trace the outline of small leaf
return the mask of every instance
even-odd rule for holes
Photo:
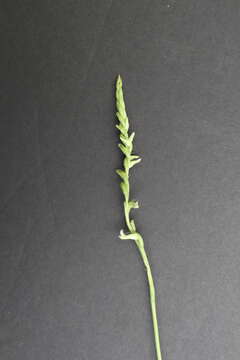
[[[130,156],[131,160],[138,159],[141,157],[137,155],[132,155]]]
[[[121,182],[120,185],[120,187],[126,199],[127,198],[128,198],[129,193],[129,189],[127,183],[125,182]]]
[[[119,148],[120,148],[124,155],[128,157],[130,154],[129,149],[122,144],[118,144]]]
[[[123,180],[126,180],[127,179],[127,175],[123,170],[119,169],[117,169],[116,172]]]
[[[121,230],[120,233],[119,238],[122,240],[138,240],[139,238],[139,234],[135,232],[133,233],[125,234],[123,230]]]
[[[130,165],[128,166],[131,168],[135,165],[141,161],[140,157],[139,159],[134,160],[130,161]]]
[[[126,134],[121,134],[120,137],[121,141],[122,141],[126,148],[128,148],[129,155],[130,155],[133,149],[132,138],[133,140],[134,133],[132,133],[132,134],[129,138],[127,134],[125,135]]]
[[[138,201],[136,201],[132,200],[128,202],[129,207],[132,208],[136,209],[139,208],[139,204]]]
[[[125,234],[123,230],[121,230],[119,236],[120,239],[123,240],[135,240],[137,242],[138,246],[143,247],[144,247],[144,244],[143,239],[139,233],[135,232],[127,234]]]
[[[132,143],[133,140],[135,135],[135,131],[134,133],[133,131],[129,138],[129,141]]]
[[[125,146],[128,146],[129,144],[129,138],[126,136],[121,134],[120,137],[121,140]]]
[[[127,135],[127,131],[121,124],[117,124],[116,126],[122,134]]]

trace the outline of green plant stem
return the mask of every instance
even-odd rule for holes
[[[154,335],[155,345],[157,360],[162,360],[160,343],[160,339],[158,327],[157,313],[156,306],[156,299],[154,282],[151,269],[147,255],[145,250],[144,247],[139,247],[138,245],[138,248],[145,266],[147,271],[147,275],[149,288],[150,300],[151,309],[153,326]]]
[[[157,360],[162,360],[160,343],[160,339],[158,327],[157,311],[156,306],[156,302],[155,287],[153,278],[150,264],[144,246],[144,241],[138,241],[138,239],[134,240],[136,245],[138,249],[147,272],[147,277],[149,289],[150,301],[151,310],[153,327],[154,335],[155,345]],[[131,228],[130,224],[129,211],[125,209],[125,219],[128,230],[132,233],[134,233]],[[129,186],[130,188],[129,179],[128,181]]]
[[[123,143],[118,145],[125,156],[123,163],[124,170],[117,169],[116,171],[123,181],[120,184],[124,197],[124,212],[126,224],[129,231],[127,235],[121,229],[119,239],[126,240],[134,240],[139,252],[147,272],[147,277],[149,289],[150,302],[153,328],[156,353],[157,360],[162,360],[157,315],[155,289],[154,282],[150,265],[144,246],[144,242],[142,236],[138,233],[133,219],[130,219],[130,212],[132,208],[139,208],[138,202],[133,200],[129,201],[130,195],[130,188],[129,175],[130,169],[139,162],[141,161],[140,157],[136,155],[132,155],[134,132],[129,136],[128,132],[129,126],[128,118],[125,110],[125,106],[122,89],[122,81],[119,75],[118,77],[116,87],[116,98],[117,116],[119,120],[117,127],[120,131],[120,138]]]

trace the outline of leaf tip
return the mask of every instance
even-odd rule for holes
[[[117,86],[120,87],[122,86],[122,79],[120,75],[121,74],[118,74],[117,79]]]

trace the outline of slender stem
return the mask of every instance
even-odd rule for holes
[[[156,299],[154,282],[151,269],[147,255],[145,251],[144,246],[139,246],[137,243],[137,246],[141,255],[143,261],[147,271],[147,275],[149,288],[150,300],[151,309],[153,326],[155,345],[156,352],[157,358],[157,360],[162,360],[160,343],[160,339],[158,327],[157,313],[156,306]]]
[[[153,327],[155,346],[157,360],[162,360],[161,352],[160,339],[158,327],[157,311],[156,306],[156,302],[155,287],[153,278],[150,264],[145,250],[143,242],[140,244],[136,239],[135,241],[138,249],[147,272],[147,277],[149,289],[150,301],[151,310]],[[130,212],[125,210],[125,220],[128,228],[130,232],[134,232],[131,227],[130,224],[129,213]],[[127,180],[127,181],[129,185],[129,180]]]
[[[121,177],[122,181],[120,184],[124,197],[124,212],[126,224],[130,234],[125,234],[122,229],[120,232],[120,239],[125,240],[134,240],[137,246],[147,272],[147,277],[149,289],[150,301],[151,310],[155,344],[156,354],[157,360],[162,360],[160,344],[160,339],[158,327],[155,288],[151,269],[147,255],[144,246],[144,242],[142,236],[137,231],[135,223],[130,217],[130,212],[132,208],[138,208],[138,202],[131,200],[130,202],[130,194],[129,171],[132,167],[141,161],[140,156],[132,154],[133,146],[133,140],[135,133],[133,133],[129,136],[128,132],[129,128],[129,123],[125,108],[124,97],[123,99],[122,82],[120,75],[117,80],[116,89],[116,96],[117,116],[119,121],[119,125],[116,125],[120,132],[120,139],[123,143],[118,145],[125,156],[123,163],[124,170],[117,169],[117,174]]]

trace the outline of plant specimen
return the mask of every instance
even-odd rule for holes
[[[155,289],[154,282],[150,265],[144,246],[144,241],[139,232],[137,232],[136,226],[134,220],[130,216],[130,211],[133,209],[140,208],[138,202],[130,199],[130,193],[129,172],[132,167],[141,161],[141,158],[137,155],[133,155],[133,141],[135,134],[133,131],[129,136],[129,121],[126,113],[122,87],[122,80],[119,74],[116,84],[116,105],[117,111],[116,115],[120,123],[116,125],[116,126],[120,132],[120,138],[121,142],[118,145],[124,156],[123,165],[123,169],[117,169],[116,171],[121,179],[120,187],[124,197],[124,213],[127,229],[128,227],[128,233],[126,233],[121,229],[119,237],[122,240],[133,240],[135,243],[140,254],[146,270],[149,289],[150,302],[154,335],[156,354],[157,360],[162,360],[157,315]]]

